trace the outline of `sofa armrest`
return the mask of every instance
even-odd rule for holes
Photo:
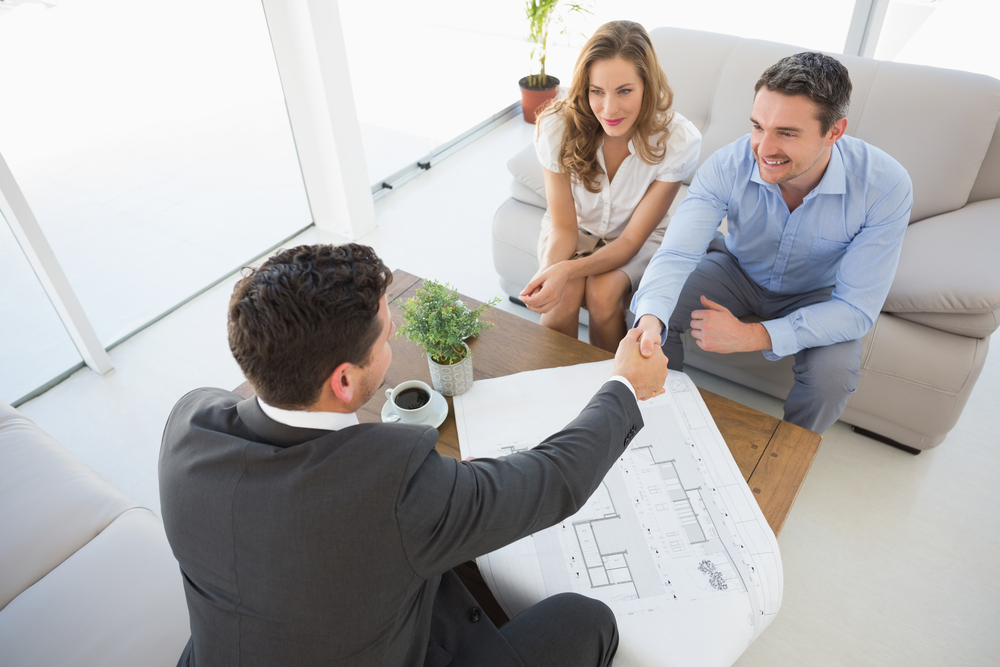
[[[904,319],[952,333],[977,338],[989,337],[1000,325],[1000,263],[996,258],[996,250],[1000,245],[1000,198],[969,204],[958,210],[924,219],[910,225],[905,236],[898,269],[882,310]]]
[[[514,198],[525,203],[547,209],[545,194],[544,173],[542,167],[537,158],[533,143],[529,143],[509,160],[507,164],[509,170],[514,178],[511,185],[511,193]]]
[[[35,424],[5,403],[0,403],[0,507],[5,508],[0,520],[0,609],[45,576],[99,534],[121,514],[138,505],[59,444]]]

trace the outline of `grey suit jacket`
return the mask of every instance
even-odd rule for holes
[[[190,665],[440,665],[449,664],[520,665],[518,659],[487,618],[475,623],[468,611],[475,603],[450,568],[561,521],[581,508],[643,423],[635,400],[623,384],[608,381],[573,422],[530,451],[495,460],[463,462],[436,454],[437,431],[431,427],[400,424],[364,424],[333,432],[288,427],[266,417],[257,403],[220,389],[199,389],[177,403],[165,427],[159,465],[162,516],[168,539],[182,570],[191,619],[192,638],[180,663]]]

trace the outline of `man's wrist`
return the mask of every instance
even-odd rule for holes
[[[648,331],[653,334],[659,336],[661,347],[666,341],[666,326],[657,316],[650,313],[646,313],[636,319],[633,328],[640,328],[644,333]]]
[[[618,381],[625,385],[629,389],[633,396],[638,400],[635,389],[629,380],[623,376],[619,375],[613,375],[610,380]]]
[[[754,347],[752,351],[763,351],[772,349],[772,342],[767,328],[761,323],[752,323],[750,326],[752,330],[751,337],[754,342]]]

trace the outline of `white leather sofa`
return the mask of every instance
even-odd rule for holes
[[[984,364],[990,337],[1000,323],[1000,101],[1000,81],[980,74],[834,55],[848,67],[854,85],[847,132],[893,155],[909,171],[914,187],[914,204],[896,277],[878,320],[863,341],[862,376],[841,420],[915,452],[939,445],[958,419]],[[789,45],[677,28],[660,28],[650,32],[661,63],[675,94],[674,107],[700,129],[704,138],[701,160],[748,132],[754,85],[764,69],[784,57],[807,49]],[[493,259],[503,289],[514,298],[537,270],[536,243],[545,203],[541,168],[530,145],[511,159],[511,197],[500,206],[493,222]],[[685,363],[783,399],[792,385],[792,357],[770,363],[759,353],[724,355],[701,352],[687,335]]]
[[[167,542],[160,520],[148,509],[137,505],[9,405],[0,402],[0,665],[7,667],[39,666],[174,667],[190,635],[189,620],[180,571]]]

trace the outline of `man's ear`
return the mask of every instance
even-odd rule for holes
[[[845,134],[847,127],[847,118],[845,117],[835,122],[831,127],[826,138],[826,145],[831,146]]]
[[[344,362],[336,367],[328,380],[328,386],[335,396],[344,403],[349,405],[352,400],[355,390],[355,382],[351,372],[354,367],[352,363]]]

